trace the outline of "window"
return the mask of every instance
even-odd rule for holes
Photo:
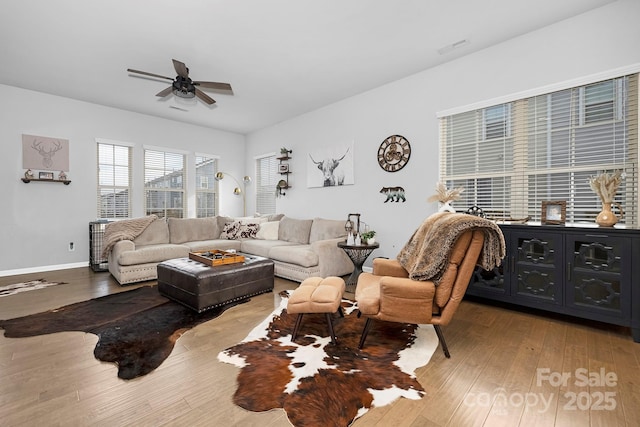
[[[540,221],[542,201],[567,201],[566,222],[593,223],[601,207],[601,202],[589,186],[589,178],[603,172],[622,170],[624,179],[614,200],[625,208],[625,217],[620,222],[632,226],[638,225],[637,178],[638,148],[637,133],[638,111],[638,76],[635,74],[530,97],[470,111],[440,117],[440,179],[449,187],[464,187],[462,198],[457,204],[465,209],[476,204],[492,218],[502,220],[530,218],[535,221]]]
[[[275,154],[271,154],[262,157],[256,158],[256,212],[263,214],[276,214],[276,184],[280,178],[277,173],[278,167],[278,162]]]
[[[154,214],[159,217],[170,218],[185,218],[185,167],[186,155],[179,153],[162,151],[150,149],[145,149],[144,155],[145,211],[146,215]]]
[[[217,181],[215,179],[215,175],[217,171],[217,159],[210,156],[202,155],[196,155],[195,159],[196,181],[196,217],[211,217],[217,215],[218,205]]]
[[[97,151],[97,166],[98,175],[97,208],[98,218],[109,219],[114,219],[129,218],[131,215],[131,172],[132,150],[131,146],[120,145],[103,142],[98,142]]]

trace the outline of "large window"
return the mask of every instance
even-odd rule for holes
[[[119,219],[131,217],[131,172],[132,150],[130,146],[116,144],[98,141],[97,148],[98,177],[97,206],[97,212],[98,218],[109,219]]]
[[[145,149],[144,154],[145,209],[145,215],[155,214],[160,217],[185,218],[185,164],[186,154],[149,149]]]
[[[218,207],[218,195],[217,190],[218,186],[215,177],[217,170],[217,159],[211,156],[203,155],[196,155],[195,159],[196,183],[196,217],[211,217],[217,215]]]
[[[276,184],[280,178],[277,174],[278,162],[275,154],[268,155],[256,158],[256,212],[263,214],[276,214]]]
[[[638,107],[638,76],[635,74],[530,97],[479,109],[440,117],[440,179],[449,187],[464,187],[461,200],[455,203],[461,209],[475,205],[483,209],[491,218],[501,220],[529,218],[534,221],[540,221],[542,201],[563,200],[567,202],[567,222],[592,224],[601,208],[600,201],[589,185],[589,178],[603,172],[622,171],[624,177],[615,199],[625,210],[625,216],[621,223],[638,226],[638,142],[637,137]]]

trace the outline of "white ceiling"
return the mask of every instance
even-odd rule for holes
[[[354,95],[609,3],[613,0],[302,0],[4,0],[0,11],[0,83],[117,108],[239,133],[248,133]],[[171,82],[140,78],[128,73],[127,67],[175,78],[172,57],[188,65],[192,80],[229,82],[235,95],[207,93],[218,101],[212,108],[199,101],[187,106],[178,103],[174,96],[159,98],[154,96]],[[437,51],[462,40],[469,43],[444,54]]]

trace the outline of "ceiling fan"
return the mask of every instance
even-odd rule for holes
[[[230,84],[226,83],[198,81],[193,81],[189,76],[189,70],[184,63],[173,59],[173,63],[177,76],[173,78],[134,69],[127,69],[128,72],[173,81],[172,85],[155,95],[161,97],[166,97],[172,93],[177,96],[183,98],[192,98],[197,97],[208,105],[213,105],[216,101],[198,88],[210,90],[228,92],[232,94],[232,89]]]

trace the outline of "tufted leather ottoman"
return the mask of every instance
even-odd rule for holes
[[[263,293],[273,291],[274,285],[274,265],[272,260],[261,257],[244,254],[245,258],[244,263],[222,265],[213,267],[187,258],[170,259],[157,265],[158,281],[158,289],[161,294],[198,312]]]
[[[333,344],[336,344],[336,339],[331,318],[332,313],[339,312],[341,316],[344,316],[340,303],[345,290],[345,283],[343,279],[338,277],[331,276],[326,278],[312,277],[305,279],[298,288],[294,290],[287,303],[287,314],[298,314],[291,340],[294,341],[297,335],[302,320],[303,314],[314,313],[325,313],[331,337]]]

